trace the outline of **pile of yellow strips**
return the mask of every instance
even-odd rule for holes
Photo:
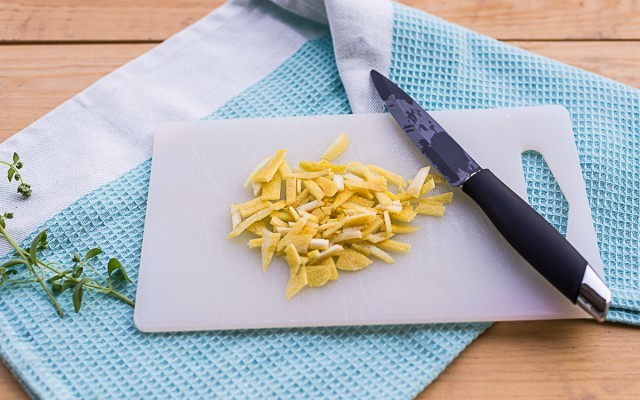
[[[285,158],[286,150],[279,150],[275,156],[266,158],[255,167],[245,183],[245,188],[251,184],[255,198],[244,203],[231,205],[232,230],[228,238],[235,238],[246,230],[258,236],[248,242],[249,248],[261,248],[263,271],[267,269],[275,254],[285,257],[290,269],[290,276],[285,295],[289,299],[306,287],[320,287],[338,278],[338,271],[360,271],[372,264],[371,256],[388,263],[396,262],[388,252],[407,253],[411,245],[391,239],[396,235],[414,232],[419,228],[408,224],[418,215],[443,216],[445,209],[444,204],[451,203],[453,192],[430,196],[426,196],[436,185],[444,182],[441,176],[429,173],[429,167],[421,168],[409,183],[399,175],[374,165],[352,162],[344,165],[332,163],[347,147],[348,137],[343,134],[338,137],[323,154],[319,162],[303,161],[292,171]],[[397,193],[390,190],[390,184],[398,188]]]

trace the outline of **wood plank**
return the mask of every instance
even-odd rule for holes
[[[637,399],[640,392],[640,346],[637,327],[612,324],[600,324],[590,321],[538,321],[534,322],[513,322],[496,324],[470,346],[428,387],[419,395],[417,399],[474,399],[478,400],[543,398],[552,399]]]
[[[21,129],[112,70],[151,48],[153,44],[112,44],[110,45],[22,45],[0,46],[0,141]],[[515,44],[547,56],[605,75],[636,87],[640,87],[640,42],[513,42]]]
[[[190,25],[226,1],[223,0],[81,0],[0,0],[0,42],[43,41],[162,41],[174,33]]]
[[[225,1],[221,0],[90,0],[0,0],[0,42],[41,41],[136,41],[148,40],[160,41],[197,20]],[[591,39],[640,39],[640,2],[633,0],[530,0],[525,2],[516,0],[400,0],[400,2],[416,7],[472,29],[502,40]]]
[[[22,387],[11,373],[4,363],[0,363],[0,399],[5,400],[27,400],[30,399]]]
[[[640,41],[613,42],[609,41],[557,42],[523,41],[515,41],[509,43],[533,52],[613,79],[640,89]]]
[[[426,1],[420,0],[402,1],[427,12],[485,34],[503,40],[519,40],[571,39],[590,40],[619,39],[640,39],[640,2],[633,0],[498,0],[459,0],[455,1],[445,0]]]
[[[153,44],[137,44],[133,45],[24,45],[0,46],[0,141],[4,141],[9,136],[25,127],[63,102],[87,87],[103,76],[153,47]]]

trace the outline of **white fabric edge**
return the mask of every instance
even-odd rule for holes
[[[292,55],[307,41],[326,34],[326,28],[291,15],[266,0],[238,0],[227,3],[151,50],[104,77],[0,145],[0,157],[7,159],[16,150],[26,164],[22,173],[35,192],[29,200],[22,200],[11,186],[0,191],[1,212],[12,211],[17,215],[10,223],[9,230],[16,239],[21,240],[40,225],[78,199],[121,175],[151,156],[153,131],[164,122],[198,119],[211,112],[271,72]],[[6,252],[9,246],[0,242],[0,251]]]
[[[376,91],[370,77],[370,72],[373,68],[384,75],[388,75],[390,65],[393,30],[393,6],[391,0],[270,0],[275,4],[293,13],[314,21],[329,24],[338,71],[346,91],[351,108],[354,113],[374,113],[383,111],[383,103]]]
[[[369,73],[373,68],[387,77],[390,68],[393,32],[393,6],[391,0],[326,0],[325,2],[338,70],[347,94],[353,113],[374,113],[383,111],[383,102],[374,87]]]

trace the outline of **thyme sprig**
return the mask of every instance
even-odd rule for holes
[[[53,305],[60,317],[64,317],[64,312],[58,300],[58,295],[71,290],[74,309],[77,314],[80,310],[83,303],[85,289],[113,297],[133,307],[134,302],[114,288],[120,282],[132,283],[123,265],[115,258],[110,258],[101,274],[97,267],[98,256],[104,252],[99,248],[91,248],[83,256],[73,252],[68,268],[57,262],[50,262],[42,258],[42,253],[48,249],[47,228],[36,235],[28,248],[22,248],[10,235],[7,230],[7,221],[13,219],[14,215],[10,212],[6,212],[0,216],[0,235],[14,250],[13,258],[0,265],[0,286],[7,285],[35,285],[40,286]],[[9,162],[0,160],[0,164],[8,166],[8,178],[10,182],[14,180],[19,182],[18,191],[24,198],[30,197],[32,193],[31,187],[24,182],[19,171],[23,165],[17,153],[13,154],[13,162]]]
[[[16,191],[24,197],[27,198],[31,196],[32,192],[30,185],[24,182],[21,175],[18,171],[23,167],[23,163],[20,160],[18,153],[14,152],[12,158],[12,162],[0,160],[0,164],[5,165],[9,167],[7,174],[9,183],[13,180],[17,181],[19,185]]]

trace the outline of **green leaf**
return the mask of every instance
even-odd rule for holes
[[[84,260],[87,261],[97,256],[103,252],[100,248],[91,248],[85,255]]]
[[[65,280],[62,285],[61,292],[59,293],[61,293],[70,288],[72,288],[76,286],[76,282],[68,280]]]
[[[41,242],[42,238],[44,237],[46,242],[46,231],[48,230],[44,229],[46,230],[41,231],[34,239],[31,244],[29,253],[33,262],[34,261],[36,260],[36,252],[38,248],[38,246]]]
[[[13,154],[13,162],[16,163],[19,161],[19,156],[15,151]]]
[[[62,293],[62,286],[60,283],[56,282],[55,281],[52,285],[52,291],[57,294]]]
[[[111,258],[108,263],[108,275],[111,276],[113,272],[114,273],[118,271],[120,271],[123,277],[127,282],[131,283],[131,281],[127,274],[125,269],[119,261],[115,258]]]
[[[26,265],[24,260],[22,259],[13,259],[3,263],[0,267],[0,269],[3,269],[17,265],[22,264]]]
[[[83,288],[84,284],[88,283],[90,280],[89,278],[85,278],[80,281],[77,284],[74,290],[73,296],[73,303],[75,312],[78,313],[80,309],[82,304],[83,292]]]
[[[38,244],[37,250],[44,250],[46,249],[48,244],[47,239],[47,234],[46,230],[45,230],[43,235],[42,235]]]
[[[79,254],[77,253],[73,253],[72,261],[77,263],[81,262],[81,259]]]
[[[8,173],[8,178],[9,182],[11,182],[15,173],[15,169],[11,168],[9,168]]]
[[[57,274],[47,280],[47,282],[52,283],[58,280],[59,280],[65,276],[62,274]]]
[[[73,275],[72,273],[73,278],[78,278],[82,275],[83,271],[83,267],[80,267],[75,270],[74,269]]]

